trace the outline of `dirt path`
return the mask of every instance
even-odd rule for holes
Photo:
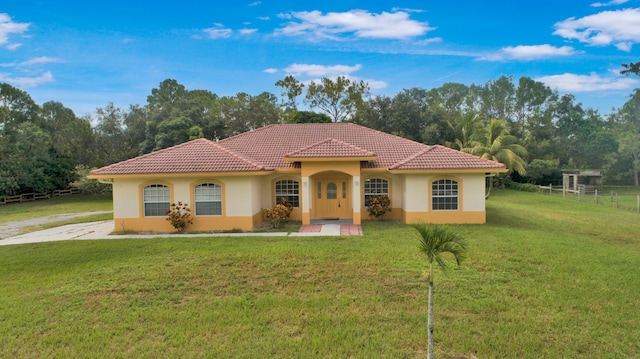
[[[66,214],[52,215],[20,221],[11,222],[0,225],[0,239],[11,237],[17,235],[23,228],[41,225],[51,223],[65,221],[76,218],[108,213],[112,213],[112,211],[98,211],[92,212]]]

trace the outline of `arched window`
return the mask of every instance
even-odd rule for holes
[[[457,181],[449,179],[443,179],[432,182],[432,210],[458,210],[459,196],[459,186]]]
[[[220,185],[212,183],[202,183],[194,187],[195,216],[209,216],[222,215],[222,188]]]
[[[161,184],[152,184],[147,186],[143,189],[144,217],[159,216],[165,216],[166,212],[170,210],[170,191],[169,187]]]
[[[382,178],[371,178],[364,181],[364,201],[365,207],[368,207],[371,197],[379,195],[384,195],[388,197],[389,195],[389,182]]]
[[[300,206],[299,193],[299,182],[294,180],[285,179],[275,182],[275,203],[278,204],[282,202],[282,198],[285,198],[292,207],[297,208]]]

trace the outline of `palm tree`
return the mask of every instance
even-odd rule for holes
[[[443,271],[447,265],[442,256],[444,253],[452,253],[458,266],[466,256],[466,241],[456,232],[443,225],[438,225],[421,223],[417,223],[412,226],[416,229],[420,236],[419,248],[427,257],[429,268],[428,280],[429,284],[428,297],[428,359],[434,359],[433,333],[434,329],[433,310],[433,267],[434,261]]]
[[[528,154],[526,149],[518,143],[518,139],[514,136],[510,135],[505,120],[494,119],[490,121],[489,126],[481,131],[476,132],[473,139],[470,143],[469,147],[462,148],[461,151],[505,164],[510,172],[514,171],[521,175],[526,174],[526,163],[525,159]],[[493,177],[490,177],[489,189],[486,198],[490,197],[491,189],[493,186]]]

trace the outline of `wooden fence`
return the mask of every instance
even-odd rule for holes
[[[80,189],[74,188],[72,189],[60,190],[56,190],[51,192],[45,193],[37,193],[33,192],[20,194],[21,195],[0,197],[0,205],[4,205],[12,203],[17,203],[28,202],[37,200],[48,199],[55,197],[66,196],[80,193]]]
[[[620,194],[615,191],[611,191],[610,196],[596,189],[593,193],[586,193],[580,190],[573,190],[565,189],[561,186],[552,186],[551,184],[548,186],[538,186],[539,191],[543,193],[553,194],[555,192],[561,192],[564,199],[567,195],[580,201],[588,201],[597,204],[602,204],[617,208],[629,209],[640,213],[640,194]]]

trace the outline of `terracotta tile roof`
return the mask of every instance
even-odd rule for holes
[[[299,168],[301,163],[285,161],[285,157],[301,158],[326,157],[376,157],[374,161],[361,161],[362,168],[381,168],[397,170],[442,169],[487,169],[487,171],[503,169],[504,165],[441,146],[429,146],[406,139],[350,123],[332,123],[330,124],[290,124],[270,125],[216,142],[203,139],[195,140],[92,171],[92,175],[209,172],[227,172],[270,171],[277,168]]]
[[[222,140],[218,143],[225,147],[273,167],[278,168],[286,168],[299,167],[299,164],[284,161],[284,155],[328,139],[334,139],[373,153],[378,157],[376,161],[363,163],[364,168],[386,168],[429,146],[351,123],[330,123],[328,124],[294,124],[272,125]]]
[[[438,145],[433,145],[391,166],[390,169],[395,170],[428,169],[497,169],[506,168],[503,164],[445,147]]]
[[[92,171],[92,175],[117,174],[137,174],[170,173],[217,172],[230,172],[261,171],[273,169],[222,147],[218,143],[205,139],[198,139],[144,155]]]
[[[344,142],[329,137],[328,139],[315,143],[295,151],[285,154],[285,157],[292,158],[314,158],[337,157],[375,157],[374,153]]]

